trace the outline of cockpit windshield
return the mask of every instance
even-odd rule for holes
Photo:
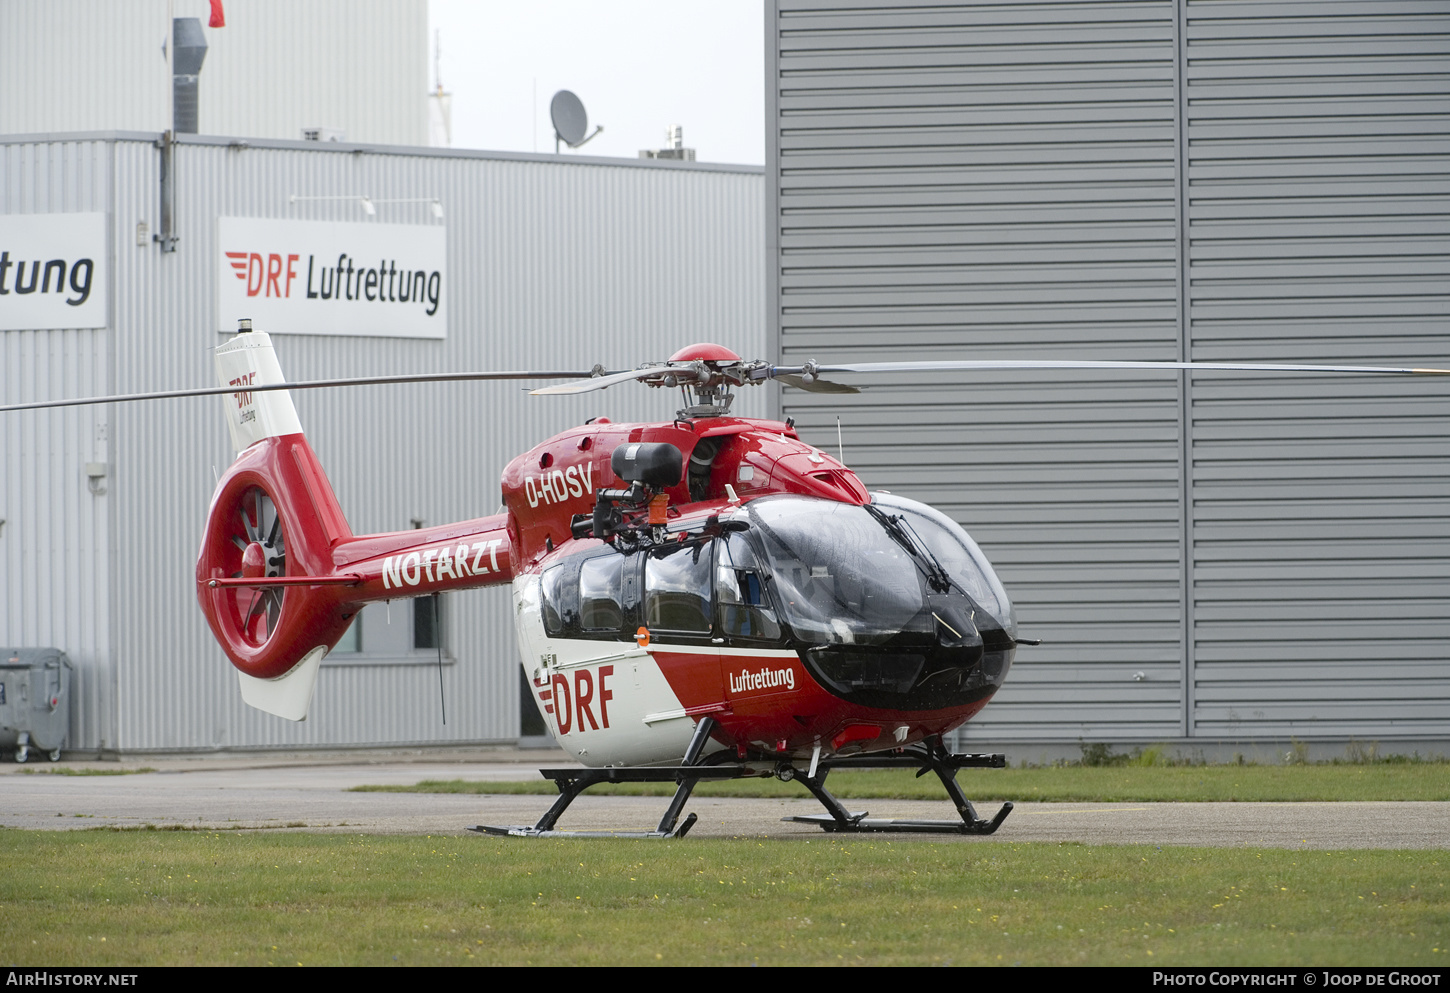
[[[880,493],[869,507],[787,495],[763,497],[746,506],[753,532],[759,535],[778,602],[797,638],[818,644],[882,645],[904,634],[935,638],[945,608],[932,612],[933,599],[969,597],[975,609],[986,611],[1010,636],[1016,632],[1007,597],[978,549],[956,524],[923,504]]]
[[[878,492],[873,494],[873,508],[880,514],[898,516],[903,526],[919,543],[923,544],[949,578],[953,588],[968,595],[1015,636],[1016,626],[1014,612],[1005,591],[985,556],[969,535],[953,520],[930,506],[899,496]]]

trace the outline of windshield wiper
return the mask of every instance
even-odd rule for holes
[[[950,576],[909,522],[902,516],[890,515],[868,503],[864,508],[900,546],[911,554],[927,578],[928,584],[934,592],[941,593],[949,592],[953,584]]]

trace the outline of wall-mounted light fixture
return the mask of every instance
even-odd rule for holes
[[[365,195],[304,196],[294,194],[289,196],[289,203],[296,203],[308,201],[356,201],[367,216],[376,216],[376,204],[398,204],[417,203],[430,205],[431,216],[440,219],[444,216],[440,198],[434,197],[410,198],[375,198]]]
[[[440,219],[444,216],[440,199],[431,197],[421,198],[398,198],[376,199],[374,203],[413,203],[428,204],[432,216]]]
[[[299,202],[314,201],[355,201],[365,213],[370,216],[375,215],[376,211],[371,198],[364,195],[305,196],[293,194],[289,196],[289,203],[295,204]]]

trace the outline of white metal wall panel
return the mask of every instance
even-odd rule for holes
[[[428,143],[427,102],[429,51],[427,0],[250,0],[227,10],[228,23],[225,29],[206,30],[210,50],[199,81],[199,129],[201,133],[285,139],[299,139],[302,127],[320,126],[341,129],[349,142],[424,145]]]
[[[1174,28],[1172,3],[947,4],[903,9],[868,3],[781,2],[768,17],[776,58],[773,79],[777,192],[769,223],[778,246],[776,313],[782,359],[905,359],[1015,357],[1176,358]],[[1178,390],[1176,382],[1010,374],[971,380],[938,376],[889,381],[845,402],[786,393],[782,407],[818,445],[835,444],[835,417],[842,418],[845,456],[868,484],[928,501],[964,524],[994,561],[1018,605],[1023,631],[1048,643],[1023,652],[1008,684],[972,728],[993,738],[1071,738],[1105,729],[1122,738],[1176,736],[1182,725]]]
[[[208,28],[208,0],[174,0],[175,17],[200,17],[209,48],[197,83],[200,133],[296,140],[304,126],[341,128],[349,141],[417,145],[427,144],[428,39],[427,0],[253,0],[228,6],[226,28]],[[171,127],[171,82],[161,43],[170,36],[164,0],[5,0],[0,11],[0,135],[125,129],[161,131]]]
[[[157,221],[159,152],[148,140],[114,139],[115,322],[109,337],[117,392],[211,384],[213,347],[224,339],[214,331],[215,219],[220,216],[364,220],[356,203],[289,203],[289,195],[369,194],[375,198],[439,197],[446,217],[435,221],[424,205],[378,204],[377,222],[442,224],[448,232],[449,328],[446,340],[278,336],[275,340],[287,376],[301,378],[484,368],[627,366],[665,357],[690,341],[717,340],[747,355],[764,354],[761,170],[616,160],[400,150],[382,154],[325,146],[236,147],[223,140],[194,139],[177,147],[179,250],[173,255],[134,245],[137,220]],[[109,702],[120,728],[106,744],[126,751],[271,746],[297,747],[509,739],[518,735],[518,661],[506,590],[450,595],[447,604],[446,728],[441,721],[436,663],[325,664],[312,717],[298,726],[249,709],[240,702],[232,669],[215,646],[195,604],[193,562],[215,475],[232,457],[218,399],[114,406],[112,411],[115,592],[114,642],[119,677]],[[408,528],[413,517],[434,523],[495,513],[502,467],[514,454],[558,431],[599,413],[621,420],[667,417],[676,406],[672,393],[618,389],[581,398],[527,398],[518,384],[367,387],[294,398],[303,424],[357,533]],[[363,612],[364,625],[383,623],[390,609],[376,604]],[[742,397],[742,413],[765,413],[760,392]],[[33,628],[18,621],[1,638],[28,639]],[[5,459],[22,436],[7,424]],[[402,599],[390,611],[400,623],[412,608]]]
[[[1446,366],[1450,361],[1450,11],[1441,3],[1189,2],[1185,12],[1189,315],[1194,358]],[[1253,382],[1203,378],[1194,388],[1190,427],[1193,446],[1194,677],[1194,733],[1205,736],[1271,735],[1444,736],[1450,733],[1450,604],[1450,397],[1443,383],[1351,379]]]
[[[93,493],[86,474],[87,462],[111,463],[112,410],[103,406],[62,411],[38,411],[0,416],[0,584],[0,647],[57,646],[66,651],[74,666],[69,745],[94,748],[114,739],[112,716],[105,705],[116,679],[112,618],[114,590],[108,550],[113,539],[114,474],[106,480],[107,492]],[[112,180],[110,145],[104,141],[0,145],[0,214],[103,212],[109,209]],[[0,331],[0,395],[17,401],[60,395],[106,395],[112,385],[106,331],[88,330]]]
[[[166,4],[141,1],[98,2],[94,0],[14,0],[0,4],[0,94],[0,134],[88,131],[127,128],[161,131],[169,127],[171,84],[161,47],[168,34]]]

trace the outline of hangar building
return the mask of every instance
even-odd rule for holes
[[[1126,358],[1450,366],[1449,16],[1441,4],[1154,1],[910,6],[770,0],[765,4],[767,166],[761,171],[690,163],[427,151],[419,135],[346,133],[351,145],[290,142],[295,122],[271,137],[183,137],[176,149],[176,253],[158,250],[158,121],[0,138],[0,223],[38,245],[24,218],[51,217],[66,282],[31,300],[104,316],[6,324],[0,334],[0,392],[6,398],[128,392],[211,382],[210,349],[243,314],[221,311],[238,292],[288,287],[287,252],[231,243],[250,232],[308,239],[397,236],[398,252],[443,253],[441,305],[403,337],[362,333],[277,335],[289,377],[565,364],[628,366],[701,339],[780,359]],[[1005,690],[961,738],[968,748],[1005,747],[1016,757],[1085,740],[1216,749],[1377,740],[1384,751],[1443,750],[1450,739],[1450,394],[1441,380],[1203,375],[1153,378],[1065,373],[886,379],[849,403],[797,393],[745,395],[830,446],[840,416],[846,458],[869,484],[929,501],[965,524],[996,564],[1038,649],[1023,649]],[[508,740],[519,735],[518,675],[505,596],[489,591],[451,598],[444,617],[446,728],[440,724],[434,656],[406,604],[368,607],[356,646],[328,660],[313,720],[296,727],[244,709],[193,604],[190,569],[213,472],[231,456],[212,400],[27,415],[0,422],[0,643],[61,644],[79,664],[73,746],[120,751]],[[501,465],[524,445],[589,416],[658,417],[646,392],[542,403],[503,387],[448,385],[298,397],[299,413],[357,531],[395,529],[492,511]]]
[[[770,348],[784,360],[1039,358],[1296,362],[1446,367],[1450,362],[1450,13],[1443,4],[1316,3],[1291,0],[885,4],[768,0],[766,18]],[[833,437],[840,416],[847,456],[867,482],[931,502],[964,524],[996,564],[1038,649],[1023,649],[1005,687],[964,738],[977,743],[1109,741],[1193,745],[1358,738],[1406,753],[1427,740],[1442,753],[1450,731],[1450,396],[1444,379],[1016,374],[889,379],[851,403],[787,393],[781,403],[806,434]]]
[[[0,246],[12,264],[4,283],[36,278],[33,264],[17,277],[20,260],[65,260],[64,274],[41,270],[43,292],[0,296],[0,396],[7,402],[214,386],[213,350],[245,317],[272,334],[285,374],[292,380],[485,369],[631,368],[694,341],[718,341],[750,356],[764,351],[763,185],[760,168],[683,162],[470,152],[391,145],[181,136],[175,147],[175,252],[155,242],[163,151],[154,132],[0,137]],[[507,590],[485,590],[443,598],[444,724],[434,635],[417,629],[411,601],[372,605],[360,614],[360,638],[327,659],[310,720],[295,725],[244,706],[234,676],[196,607],[193,568],[215,475],[233,459],[219,398],[210,397],[0,414],[0,645],[59,645],[77,666],[70,748],[116,752],[501,741],[520,737],[520,672]],[[357,534],[491,515],[500,504],[500,471],[516,453],[591,416],[653,421],[674,411],[673,398],[653,390],[615,390],[578,398],[527,398],[516,383],[453,383],[295,393],[299,416]],[[371,301],[360,272],[409,268],[410,257],[438,276],[407,301]],[[341,245],[356,273],[332,305],[342,324],[297,311],[336,269]],[[744,413],[765,414],[763,390],[741,397]]]

